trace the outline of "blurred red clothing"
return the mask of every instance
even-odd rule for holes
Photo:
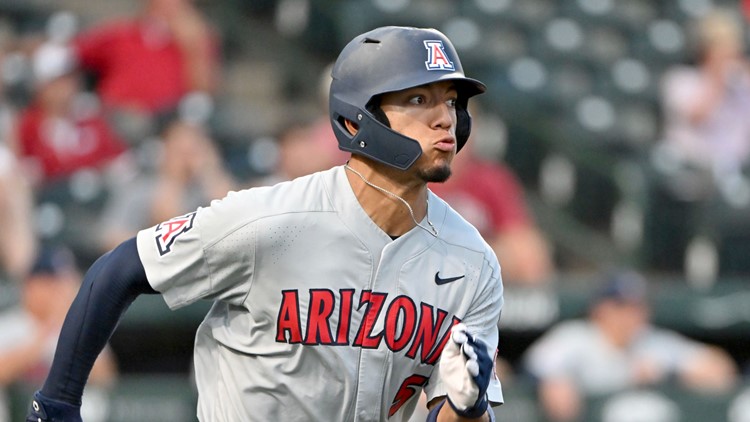
[[[33,104],[21,113],[19,129],[19,152],[22,159],[31,161],[38,165],[44,180],[51,180],[67,177],[78,170],[89,167],[99,168],[124,152],[126,148],[103,118],[98,114],[64,118],[53,116],[46,116],[39,106]]]
[[[80,66],[87,71],[93,72],[97,78],[97,91],[106,107],[126,107],[148,112],[160,112],[175,107],[183,96],[191,91],[183,53],[166,26],[146,19],[121,19],[92,28],[79,34],[74,41],[74,45]],[[212,48],[214,54],[218,49]]]
[[[510,227],[529,224],[530,218],[527,210],[522,186],[513,172],[505,166],[495,163],[479,160],[472,157],[460,157],[469,161],[462,164],[462,171],[458,171],[445,183],[430,183],[430,189],[447,202],[460,214],[477,228],[484,237],[491,239],[496,233],[503,232]]]

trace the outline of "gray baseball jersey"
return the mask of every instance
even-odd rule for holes
[[[157,225],[138,233],[138,250],[151,285],[162,294],[171,309],[205,298],[215,302],[196,333],[194,361],[199,394],[198,416],[201,421],[351,421],[408,420],[424,387],[428,399],[446,394],[438,375],[439,357],[452,325],[463,320],[472,333],[489,344],[491,357],[496,351],[503,290],[497,258],[475,230],[432,192],[429,197],[429,217],[439,232],[438,238],[417,227],[393,241],[364,212],[350,186],[343,167],[336,168],[272,186],[234,192],[204,208]],[[502,402],[500,383],[494,376],[489,392],[491,401]]]

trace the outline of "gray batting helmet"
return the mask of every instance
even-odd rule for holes
[[[458,151],[462,148],[469,136],[471,128],[471,119],[467,109],[468,99],[485,91],[485,85],[477,80],[465,77],[459,58],[450,40],[442,33],[434,29],[389,26],[375,29],[356,37],[346,45],[333,66],[329,100],[329,110],[334,132],[341,150],[363,155],[385,164],[404,170],[410,167],[422,153],[419,143],[390,129],[387,120],[374,99],[384,93],[398,91],[439,81],[455,81],[458,97],[456,106],[457,118],[456,136]],[[358,124],[358,132],[353,137],[344,125],[344,118]]]

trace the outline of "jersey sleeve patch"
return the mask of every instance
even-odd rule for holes
[[[193,224],[196,212],[191,212],[191,213],[180,216],[158,224],[155,228],[155,242],[160,256],[164,256],[170,253],[176,239],[181,235],[189,231],[193,228]]]

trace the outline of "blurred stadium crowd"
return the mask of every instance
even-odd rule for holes
[[[29,387],[40,384],[76,279],[101,254],[143,228],[201,206],[231,190],[277,182],[343,163],[347,157],[337,150],[326,113],[328,67],[345,43],[358,34],[381,25],[435,26],[453,40],[468,75],[487,83],[488,93],[478,98],[471,147],[457,157],[453,183],[433,188],[479,229],[499,254],[507,289],[498,369],[505,386],[504,420],[525,421],[750,421],[750,385],[747,380],[750,357],[750,123],[749,0],[119,0],[115,2],[0,0],[0,422],[22,413]],[[157,299],[141,298],[129,311],[92,377],[92,392],[103,404],[87,411],[91,420],[134,421],[158,414],[164,422],[193,419],[194,393],[189,383],[192,336],[205,308],[198,306],[172,313]]]

